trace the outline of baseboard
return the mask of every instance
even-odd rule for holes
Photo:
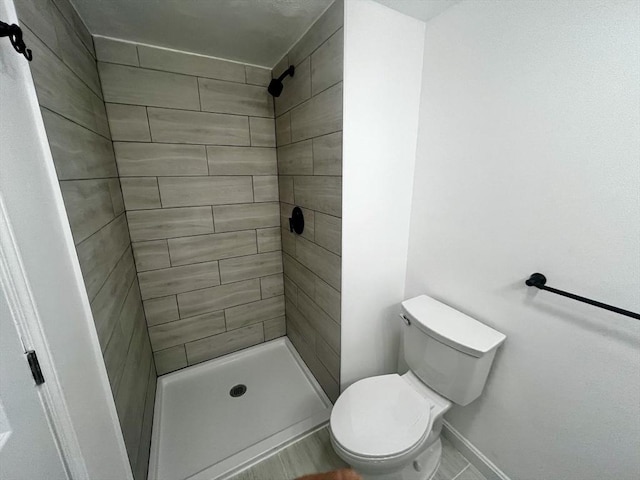
[[[479,471],[484,475],[487,480],[510,480],[510,478],[503,472],[469,441],[446,420],[444,420],[442,432],[443,436],[448,439],[459,452]]]

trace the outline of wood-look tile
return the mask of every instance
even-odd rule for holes
[[[284,289],[283,274],[277,274],[260,278],[260,283],[261,293],[262,299],[278,296],[284,294]]]
[[[167,240],[161,239],[163,240],[146,241],[142,242],[134,242],[132,245],[137,271],[140,272],[157,269],[171,267],[168,247],[167,244]]]
[[[279,317],[284,316],[285,310],[284,295],[274,297],[225,309],[224,313],[226,320],[227,330],[231,330],[243,327],[260,322]]]
[[[271,78],[271,71],[267,68],[263,68],[247,65],[245,65],[246,83],[253,85],[257,85],[265,87],[269,85]]]
[[[291,204],[295,204],[294,193],[293,176],[285,175],[278,175],[278,182],[279,198],[280,202]]]
[[[204,176],[200,177],[158,177],[158,183],[163,207],[176,207],[244,203],[253,201],[253,194],[251,177],[245,176]]]
[[[275,127],[276,143],[278,147],[286,145],[291,143],[291,116],[290,112],[288,112],[275,118]]]
[[[156,177],[130,177],[121,179],[121,184],[126,210],[131,210],[152,209],[161,207],[160,198],[158,187],[158,182]]]
[[[107,118],[113,141],[144,141],[149,142],[151,139],[149,125],[146,108],[141,106],[123,105],[106,103]]]
[[[148,114],[153,142],[229,145],[247,146],[251,145],[249,134],[249,122],[247,117],[205,112],[195,112],[149,107]]]
[[[285,80],[285,87],[280,97],[275,98],[275,112],[278,116],[288,111],[311,97],[311,75],[310,58],[308,58],[295,67],[295,76],[289,77]]]
[[[341,218],[316,212],[314,216],[315,225],[314,226],[314,239],[317,244],[339,255],[341,254],[342,228],[342,222]]]
[[[281,451],[279,455],[287,474],[286,478],[296,478],[304,475],[330,471],[349,467],[346,463],[337,456],[331,445],[328,429],[325,427],[295,443],[289,447]]]
[[[222,309],[254,301],[260,300],[261,296],[260,291],[260,283],[258,279],[251,280],[223,285],[185,293],[178,295],[178,301],[181,318],[184,318]]]
[[[278,454],[277,453],[261,461],[257,464],[231,477],[231,480],[262,480],[285,479],[286,475]]]
[[[236,147],[214,146],[207,146],[207,154],[209,170],[209,175],[273,175],[277,174],[277,156],[275,148],[251,147]]]
[[[257,203],[255,204],[247,204],[216,206],[213,207],[213,212],[216,232],[224,232],[251,229],[271,227],[280,225],[279,203]]]
[[[311,297],[313,298],[315,294],[315,276],[312,271],[287,254],[283,254],[283,262],[284,274],[298,287],[307,293]]]
[[[60,187],[75,244],[78,244],[103,227],[115,218],[112,201],[109,179],[96,179],[94,180],[69,180],[60,182]]]
[[[264,328],[265,341],[272,340],[286,335],[286,324],[285,315],[277,318],[267,320],[263,322]]]
[[[175,295],[169,295],[171,296],[150,299],[143,302],[147,324],[149,327],[172,321],[179,319],[177,300]]]
[[[315,276],[315,294],[313,298],[316,304],[321,308],[334,320],[339,324],[341,321],[341,296],[340,292],[336,290],[319,278]]]
[[[125,211],[124,200],[122,193],[120,182],[119,178],[109,178],[109,188],[115,217],[118,216]]]
[[[163,209],[127,212],[128,223],[132,242],[195,235],[213,233],[213,223],[211,207],[192,207],[188,208]]]
[[[221,311],[219,312],[212,312],[196,316],[157,325],[149,328],[149,334],[153,352],[179,345],[213,335],[225,332],[225,313]]]
[[[278,160],[278,173],[281,175],[313,175],[314,169],[314,159],[312,145],[312,139],[297,143],[277,148]]]
[[[256,117],[249,117],[250,125],[250,140],[251,146],[258,147],[276,147],[275,128],[275,123],[273,119]]]
[[[221,356],[245,348],[264,342],[264,333],[262,323],[252,325],[223,333],[185,344],[188,361],[190,365]]]
[[[272,252],[220,260],[220,271],[221,283],[229,283],[276,274],[282,272],[282,264],[281,251]]]
[[[196,110],[200,110],[197,79],[193,77],[129,66],[98,62],[98,67],[100,74],[105,101],[115,103]]]
[[[150,451],[150,447],[152,434],[156,389],[156,382],[157,376],[153,363],[150,369],[143,417],[142,418],[142,425],[141,438],[138,450],[138,456],[134,473],[134,478],[139,479],[147,479]]]
[[[273,118],[273,105],[272,98],[264,87],[203,78],[199,78],[198,81],[200,94],[201,108],[204,111],[261,117],[269,117]]]
[[[301,208],[305,222],[304,230],[301,236],[313,242],[315,226],[314,228],[315,211],[303,207]],[[289,229],[289,219],[295,206],[297,205],[285,203],[281,201],[280,206],[281,226],[285,229]],[[298,234],[294,234],[294,238],[298,238]]]
[[[328,344],[320,334],[316,338],[316,353],[320,361],[327,369],[336,382],[340,382],[340,357]]]
[[[258,252],[262,253],[281,250],[281,240],[280,227],[272,227],[264,229],[257,229],[257,236]]]
[[[124,336],[119,325],[116,324],[103,352],[103,357],[110,385],[113,392],[117,392],[123,373],[129,342],[125,340]]]
[[[286,226],[286,227],[281,228],[281,235],[282,251],[295,258],[295,240],[297,235],[293,232],[291,232],[290,227]]]
[[[74,32],[86,47],[90,54],[95,57],[95,53],[93,45],[93,39],[91,34],[80,17],[75,8],[68,0],[52,0],[67,22],[71,25]]]
[[[111,141],[43,107],[42,114],[57,174],[59,180],[81,179],[115,177],[118,175]]]
[[[313,167],[315,175],[342,175],[342,132],[337,132],[312,139],[313,141]]]
[[[139,66],[136,44],[117,40],[105,37],[95,36],[94,38],[94,42],[96,53],[96,57],[98,61],[134,66]]]
[[[170,372],[186,367],[188,364],[184,345],[179,345],[168,349],[154,352],[154,356],[157,373],[159,375],[163,375]]]
[[[279,200],[278,187],[278,178],[276,175],[270,176],[263,175],[259,176],[253,176],[253,182],[254,202],[276,202]]]
[[[58,43],[56,28],[52,20],[55,16],[60,15],[53,3],[49,1],[33,0],[24,0],[15,3],[15,8],[21,24],[27,26],[54,52],[60,56],[60,50]]]
[[[334,321],[308,296],[303,291],[298,291],[297,307],[300,312],[310,323],[316,331],[337,354],[339,354],[341,345],[340,334],[341,329],[339,324]]]
[[[208,174],[205,146],[194,145],[159,144],[151,143],[114,142],[115,154],[118,166],[118,170],[121,177],[134,176],[195,176]]]
[[[441,464],[434,477],[434,480],[452,480],[470,464],[451,444],[447,439],[441,436],[442,446]]]
[[[144,272],[139,273],[140,286],[143,299],[155,298],[215,286],[220,284],[220,278],[218,266],[218,262],[208,262],[198,264],[182,266]]]
[[[326,11],[312,26],[307,32],[291,49],[288,54],[290,64],[297,65],[315,50],[343,25],[344,21],[344,4],[342,0],[337,0]]]
[[[169,249],[172,265],[176,266],[217,260],[234,257],[254,254],[258,253],[256,242],[256,232],[252,230],[243,231],[177,238],[168,240]]]
[[[297,305],[297,286],[288,276],[284,275],[284,293],[287,300],[291,301],[294,306]]]
[[[294,179],[294,195],[296,203],[307,208],[335,216],[340,217],[342,213],[342,178],[337,176],[296,176]]]
[[[296,237],[296,259],[303,265],[312,271],[336,290],[340,290],[341,286],[341,258],[329,251],[301,237]]]
[[[118,217],[76,246],[78,257],[89,299],[93,299],[111,271],[130,243],[125,215],[123,214]]]
[[[311,87],[312,95],[316,95],[327,88],[343,80],[343,53],[344,49],[343,42],[343,29],[341,28],[319,47],[311,56]]]
[[[487,480],[473,465],[469,464],[469,466],[464,469],[455,479],[458,480]]]
[[[335,132],[342,130],[342,82],[332,87],[331,87],[291,110],[291,140],[295,142]]]
[[[285,306],[287,322],[287,334],[292,328],[300,338],[308,347],[303,350],[308,350],[308,353],[315,357],[315,348],[317,332],[313,327],[308,319],[305,318],[295,305],[289,300],[285,298]],[[302,356],[303,353],[297,344],[296,347],[298,351]]]
[[[139,45],[138,49],[141,66],[153,69],[173,72],[196,76],[243,83],[245,82],[245,70],[244,65],[202,55],[192,54],[164,49]]]
[[[122,331],[127,347],[131,338],[136,325],[139,321],[146,326],[144,311],[138,282],[136,277],[134,280],[128,292],[123,305],[118,316],[118,322]]]

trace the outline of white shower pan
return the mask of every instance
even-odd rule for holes
[[[227,478],[322,425],[328,421],[332,405],[329,400],[288,339],[284,337],[175,372],[159,377],[157,387],[148,480],[210,480]],[[244,394],[234,397],[231,393],[236,385],[247,386]],[[242,388],[237,388],[234,394],[242,393]]]

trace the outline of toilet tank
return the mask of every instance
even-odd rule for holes
[[[462,313],[426,295],[422,295],[402,302],[402,316],[405,322],[402,337],[405,361],[413,373],[429,387],[458,405],[467,405],[481,395],[497,349],[506,339],[505,335]]]

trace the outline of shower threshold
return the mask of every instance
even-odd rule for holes
[[[202,480],[225,479],[266,457],[326,423],[329,419],[332,404],[327,397],[288,339],[284,337],[162,376],[158,380],[154,416],[148,480]]]

